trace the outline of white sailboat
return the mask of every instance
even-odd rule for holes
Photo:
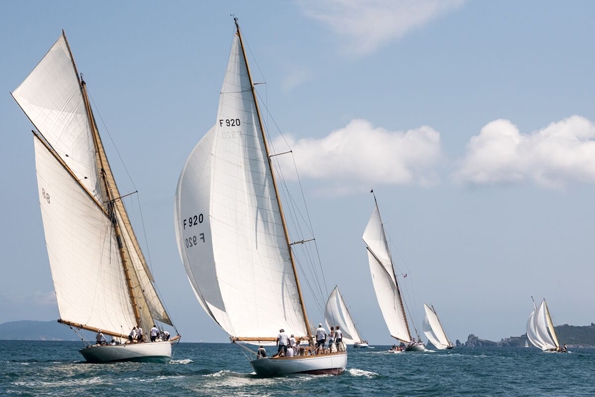
[[[528,319],[526,328],[528,340],[536,347],[543,351],[554,352],[561,352],[565,351],[565,348],[561,348],[554,328],[546,301],[544,299],[537,308],[534,302],[534,309]]]
[[[283,329],[300,340],[312,342],[312,331],[306,311],[276,183],[255,90],[245,53],[243,39],[236,19],[236,29],[220,98],[219,107],[215,124],[198,143],[189,157],[180,176],[175,199],[175,226],[180,254],[196,296],[205,311],[236,342],[252,352],[242,343],[275,345],[278,330]],[[299,373],[322,374],[338,374],[344,371],[347,361],[346,351],[330,354],[255,359],[250,362],[259,377]]]
[[[33,133],[40,204],[47,248],[60,316],[58,321],[71,327],[110,335],[123,343],[132,327],[139,326],[147,333],[156,324],[173,324],[154,288],[154,281],[136,238],[109,165],[88,99],[85,82],[80,79],[64,32],[61,36],[35,68],[12,95],[35,127]],[[124,343],[116,345],[89,345],[80,351],[88,362],[129,361],[169,361],[171,357],[171,343],[175,339],[149,343]]]
[[[426,315],[425,316],[422,327],[424,333],[430,342],[439,350],[452,349],[454,348],[454,344],[448,340],[448,338],[433,306],[431,307],[424,303],[424,307]]]
[[[363,340],[360,335],[351,316],[338,287],[335,287],[328,298],[325,310],[325,321],[328,328],[339,326],[339,328],[342,332],[343,336],[343,342],[348,345],[352,345],[356,348],[367,348],[368,344],[367,341]]]
[[[422,351],[426,349],[418,334],[417,340],[412,337],[402,297],[389,248],[375,195],[374,194],[375,207],[373,212],[364,232],[363,237],[367,249],[371,274],[378,302],[386,324],[392,337],[405,344],[405,351]]]

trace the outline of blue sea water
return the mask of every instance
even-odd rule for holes
[[[172,362],[168,364],[136,363],[86,364],[78,352],[81,342],[0,341],[0,396],[229,396],[243,395],[274,396],[297,395],[326,396],[463,396],[595,396],[595,349],[574,349],[568,354],[545,353],[533,348],[459,348],[451,351],[417,352],[397,354],[386,353],[388,346],[377,346],[373,349],[349,349],[348,369],[341,376],[313,376],[305,375],[266,379],[256,378],[242,348],[231,344],[181,343],[176,345]]]

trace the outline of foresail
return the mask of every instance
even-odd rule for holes
[[[110,220],[104,211],[90,196],[44,145],[35,137],[36,166],[40,204],[49,259],[61,319],[66,321],[113,332],[126,334],[136,323],[127,292],[125,277],[120,261],[116,240]]]
[[[427,316],[426,316],[422,322],[422,329],[424,334],[428,339],[436,348],[441,350],[446,349],[446,346],[445,346],[439,341],[437,336],[436,336],[429,323]]]
[[[358,333],[353,320],[344,301],[344,300],[337,287],[335,287],[328,298],[325,310],[325,321],[328,328],[338,326],[342,332],[344,342],[349,345],[362,341],[362,339]]]
[[[426,304],[424,302],[424,307],[426,315],[425,320],[431,329],[433,334],[436,338],[436,342],[438,342],[438,344],[433,340],[429,339],[435,347],[439,349],[446,349],[447,347],[452,345],[449,341],[435,311]]]
[[[530,342],[536,347],[543,350],[544,343],[540,340],[536,330],[535,321],[535,316],[536,310],[533,310],[530,315],[526,327],[527,337]]]
[[[546,302],[544,298],[543,302],[544,308],[544,314],[546,318],[549,331],[553,342],[557,349],[560,347],[552,320],[551,321],[551,316]]]
[[[94,145],[86,110],[74,64],[64,35],[62,35],[36,67],[19,87],[13,91],[12,95],[37,129],[73,172],[82,185],[101,202],[99,184]]]
[[[275,337],[281,327],[288,333],[302,336],[308,334],[306,328],[283,225],[257,115],[246,64],[237,35],[235,35],[221,94],[216,124],[199,143],[188,160],[180,177],[176,197],[176,232],[180,254],[197,297],[209,315],[231,336],[243,338]]]

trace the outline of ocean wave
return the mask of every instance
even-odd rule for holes
[[[374,372],[364,370],[355,368],[350,368],[352,369],[347,369],[345,372],[349,373],[349,375],[357,377],[365,377],[370,378],[378,376],[378,374]]]

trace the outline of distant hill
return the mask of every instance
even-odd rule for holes
[[[570,347],[595,347],[595,324],[593,323],[587,326],[573,326],[566,324],[554,327],[560,344],[566,344]],[[520,347],[524,346],[526,341],[528,340],[526,334],[505,338],[498,342],[481,339],[474,335],[470,334],[467,341],[461,344],[458,340],[456,345],[471,346],[500,346]]]
[[[25,320],[21,321],[8,322],[0,324],[0,340],[37,340],[60,341],[77,341],[81,339],[70,328],[55,321],[33,321]],[[89,334],[85,332],[87,340],[89,338]]]

